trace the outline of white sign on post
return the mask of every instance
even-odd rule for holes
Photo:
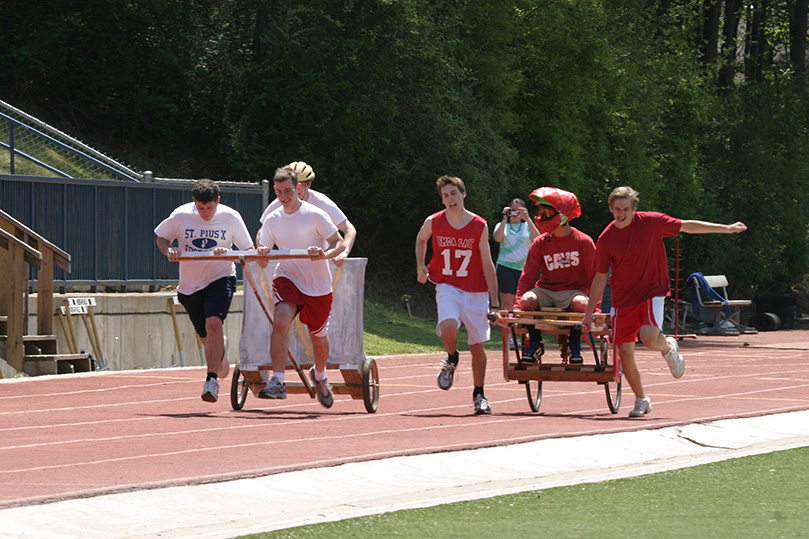
[[[68,306],[83,306],[85,307],[90,306],[95,306],[96,304],[95,298],[89,297],[91,298],[68,298]]]
[[[68,298],[67,300],[69,308],[69,312],[71,315],[76,314],[88,314],[88,307],[92,307],[96,305],[95,298],[89,297],[91,298]]]

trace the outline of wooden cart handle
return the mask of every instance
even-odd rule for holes
[[[271,250],[268,254],[264,255],[259,254],[257,250],[241,250],[231,251],[218,255],[211,251],[185,252],[180,253],[179,257],[179,261],[194,260],[224,260],[242,263],[251,261],[266,260],[291,259],[311,258],[306,249],[290,249],[288,250]]]

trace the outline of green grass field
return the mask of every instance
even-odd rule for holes
[[[364,303],[364,352],[371,356],[427,353],[440,353],[444,350],[440,340],[435,333],[436,315],[429,319],[416,316],[410,316],[405,308],[399,305],[392,305],[372,300],[366,299]],[[492,338],[485,347],[491,350],[499,350],[501,345],[500,329],[492,328]],[[459,332],[459,349],[463,351],[468,350],[465,328],[462,326]]]
[[[664,538],[809,537],[809,448],[800,448],[731,460],[639,477],[542,490],[413,510],[401,511],[248,536],[252,538],[380,538],[395,537],[419,539],[430,537],[450,538],[581,537],[615,538],[642,537]]]

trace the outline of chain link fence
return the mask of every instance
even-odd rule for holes
[[[143,181],[143,175],[122,164],[68,135],[5,102],[0,101],[0,150],[0,173],[19,175],[70,178],[89,178],[107,180]]]

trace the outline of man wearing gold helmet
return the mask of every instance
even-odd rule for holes
[[[353,247],[357,233],[354,226],[335,202],[326,195],[318,191],[311,189],[311,184],[315,178],[315,174],[311,166],[302,161],[295,161],[286,166],[296,172],[298,177],[298,196],[300,200],[308,202],[326,212],[343,235],[345,250],[333,260],[340,267],[343,259],[347,257]],[[269,214],[282,206],[277,198],[270,203],[261,216],[260,221],[263,224]]]

